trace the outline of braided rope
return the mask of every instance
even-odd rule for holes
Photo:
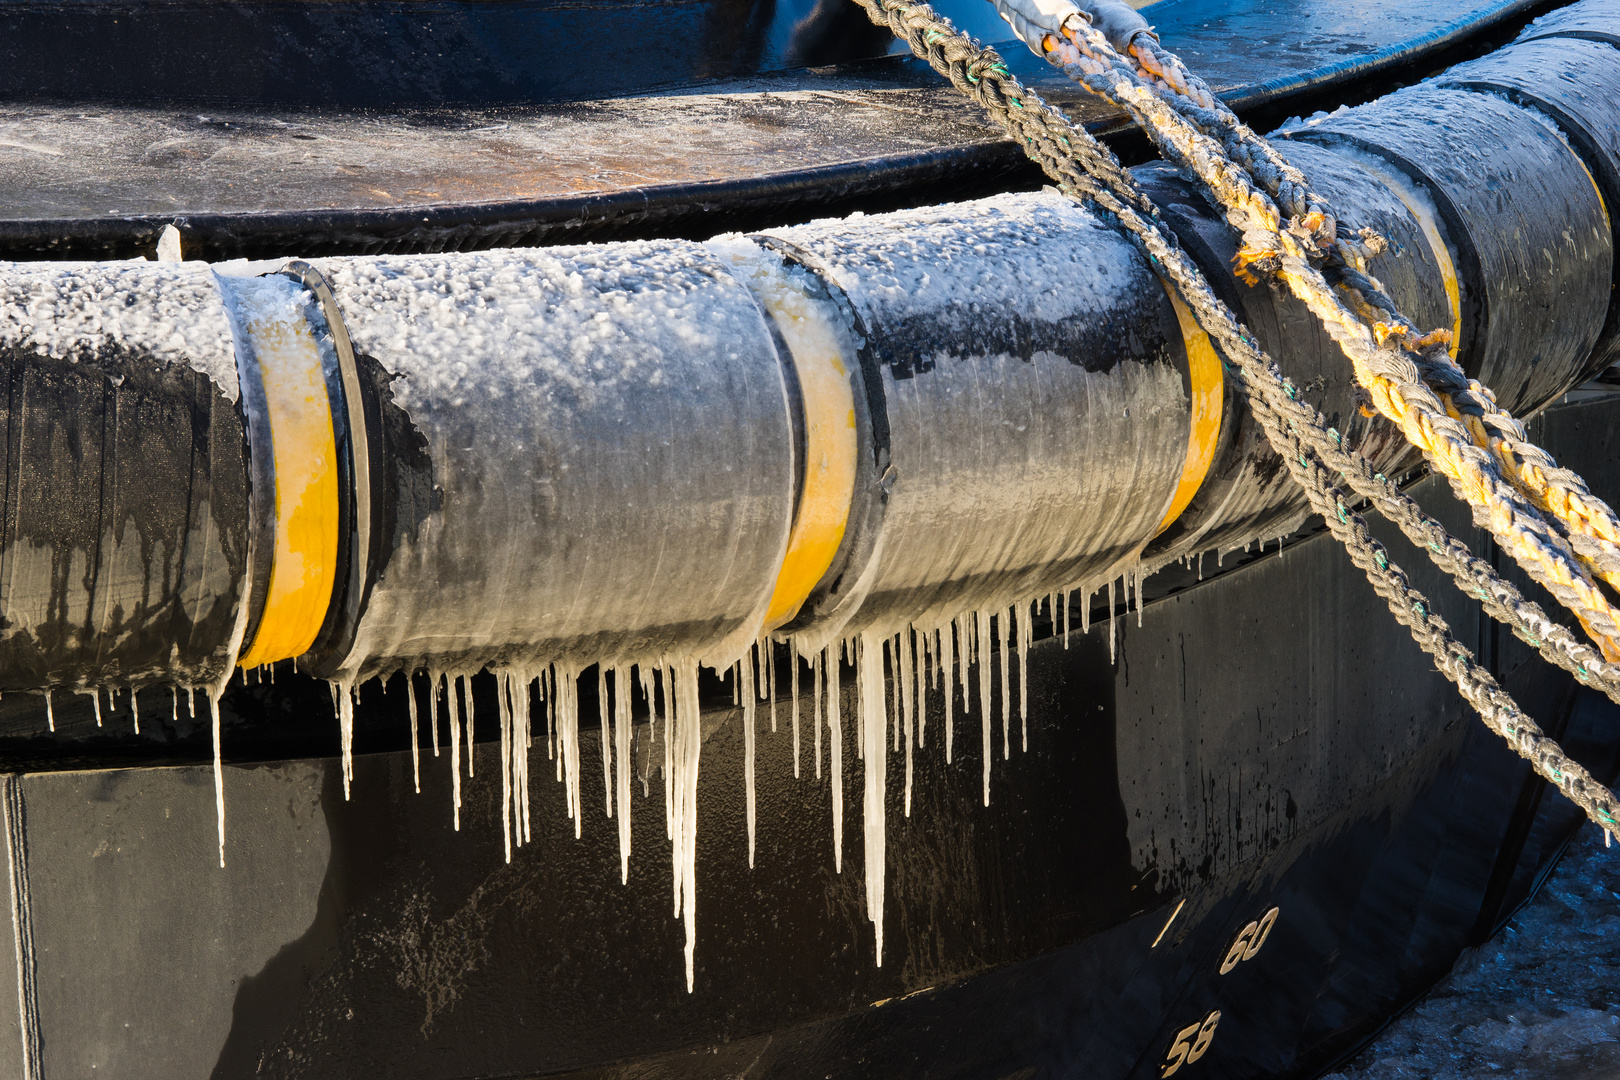
[[[1170,160],[1201,178],[1245,238],[1238,259],[1242,275],[1261,269],[1280,279],[1320,320],[1348,357],[1378,411],[1394,422],[1476,511],[1511,556],[1577,616],[1609,660],[1620,660],[1620,615],[1593,579],[1594,573],[1620,588],[1620,523],[1575,473],[1561,468],[1530,440],[1521,423],[1497,405],[1489,390],[1464,375],[1442,348],[1449,334],[1419,334],[1365,270],[1365,243],[1346,260],[1335,244],[1336,221],[1322,198],[1311,193],[1303,175],[1238,119],[1171,54],[1143,34],[1131,46],[1136,68],[1119,55],[1099,32],[1076,19],[1060,42],[1049,36],[1043,42],[1048,59],[1090,90],[1129,111]],[[1277,201],[1282,201],[1293,217],[1285,227]],[[1319,263],[1340,280],[1335,291]]]
[[[1620,831],[1620,806],[1612,793],[1564,755],[1454,637],[1368,530],[1362,516],[1348,508],[1327,462],[1382,509],[1389,507],[1408,536],[1424,538],[1425,550],[1465,588],[1473,585],[1488,609],[1506,616],[1509,626],[1549,658],[1620,701],[1620,673],[1555,624],[1411,503],[1410,499],[1372,472],[1365,458],[1342,449],[1336,436],[1283,378],[1279,369],[1222,303],[1111,151],[1012,77],[994,50],[981,48],[927,6],[903,0],[856,0],[876,24],[888,27],[922,59],[983,108],[1068,195],[1086,198],[1116,218],[1153,264],[1163,272],[1235,369],[1232,374],[1268,439],[1317,511],[1403,625],[1494,731],[1606,831]]]
[[[1430,356],[1424,349],[1417,366],[1423,379],[1449,408],[1464,417],[1474,442],[1496,456],[1510,481],[1538,508],[1559,524],[1576,555],[1593,573],[1620,589],[1620,521],[1608,505],[1593,495],[1580,475],[1559,467],[1550,455],[1530,441],[1522,423],[1498,405],[1489,389],[1465,375],[1449,357]],[[1287,162],[1275,148],[1239,120],[1183,62],[1148,35],[1139,35],[1128,49],[1139,76],[1178,112],[1218,139],[1228,154],[1299,223],[1316,214],[1316,220],[1333,221],[1325,199],[1312,193],[1302,173]],[[1366,271],[1365,257],[1372,252],[1341,237],[1335,244],[1329,228],[1322,247],[1328,268],[1353,267],[1357,281],[1338,283],[1353,290],[1371,310],[1363,313],[1364,322],[1373,311],[1411,343],[1424,340]]]

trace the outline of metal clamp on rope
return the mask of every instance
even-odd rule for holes
[[[1123,55],[1140,34],[1158,40],[1152,28],[1139,13],[1121,0],[1084,0],[1078,5],[1070,0],[992,0],[999,14],[1012,28],[1017,37],[1038,56],[1044,57],[1049,50],[1044,43],[1046,37],[1062,38],[1066,28],[1073,28],[1073,19],[1088,23],[1104,34],[1112,47]]]

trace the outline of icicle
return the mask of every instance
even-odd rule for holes
[[[857,760],[864,760],[866,740],[865,729],[868,719],[862,706],[862,701],[858,688],[855,697],[855,751]],[[858,639],[846,639],[841,644],[843,659],[853,667],[859,668],[859,656],[856,650]]]
[[[178,684],[171,684],[172,706],[172,720],[174,724],[178,724]]]
[[[934,660],[937,668],[936,675],[939,686],[942,691],[946,688],[946,662],[944,646],[944,641],[947,631],[945,627],[936,627],[934,639]]]
[[[766,697],[770,704],[771,734],[777,733],[777,711],[774,656],[775,654],[774,645],[769,637],[765,637],[761,642],[765,660],[764,667]]]
[[[891,694],[886,687],[884,696],[888,696],[889,716],[889,726],[894,728],[894,750],[898,751],[901,746],[901,726],[906,720],[906,696],[901,684],[901,635],[894,635],[893,641],[886,634],[883,640],[883,651],[889,654],[889,670],[894,673],[894,690]]]
[[[42,692],[45,699],[46,710],[49,730],[54,733],[55,732],[54,717],[51,688],[47,687]]]
[[[531,824],[529,754],[533,747],[531,693],[530,688],[536,679],[529,669],[525,668],[521,672],[521,692],[518,699],[517,721],[518,727],[514,734],[516,758],[518,763],[519,789],[521,800],[521,811],[519,819],[522,826],[522,843],[527,844],[532,840]],[[544,688],[543,671],[540,679],[542,693]]]
[[[800,778],[800,735],[799,726],[800,712],[799,689],[799,671],[801,662],[797,649],[797,642],[790,641],[788,645],[790,664],[790,692],[792,700],[791,715],[793,742],[793,775],[796,780]]]
[[[1115,662],[1116,655],[1115,638],[1115,627],[1114,582],[1111,578],[1107,585],[1109,644],[1111,664]]]
[[[340,732],[340,753],[345,802],[349,800],[352,778],[352,754],[354,711],[354,700],[350,692],[352,684],[345,684],[339,681],[329,681],[337,707]]]
[[[225,867],[225,807],[223,789],[223,773],[221,745],[220,691],[217,685],[208,691],[211,714],[211,721],[213,756],[213,769],[215,786],[219,857],[220,867]]]
[[[99,690],[93,687],[89,694],[92,697],[94,714],[97,728],[101,728],[103,724]]]
[[[430,667],[426,673],[430,681],[429,710],[430,742],[434,759],[439,757],[439,721],[441,710],[440,704],[441,700],[439,688],[439,673]]]
[[[828,688],[827,717],[832,795],[833,835],[835,859],[835,872],[841,873],[841,862],[843,827],[842,746],[840,687],[841,667],[837,654],[824,650],[822,654]]]
[[[467,778],[474,778],[474,768],[475,704],[473,694],[473,674],[469,674],[459,677],[464,708],[465,726],[464,740],[467,751]]]
[[[1136,610],[1138,618],[1138,626],[1141,627],[1143,617],[1142,613],[1143,609],[1142,597],[1143,583],[1143,577],[1142,568],[1138,565],[1134,575],[1136,594]]]
[[[883,725],[885,688],[883,652],[888,643],[887,635],[880,641],[864,632],[858,641],[857,678],[862,709],[867,718],[864,763],[863,832],[867,913],[875,928],[877,966],[882,962],[886,835],[885,797],[886,793],[887,733]]]
[[[1216,548],[1217,556],[1217,565],[1218,569],[1223,566],[1224,554],[1224,549],[1218,547]]]
[[[679,664],[678,699],[674,714],[679,752],[675,755],[676,789],[674,843],[672,855],[676,914],[684,918],[686,934],[685,955],[688,992],[694,989],[695,921],[695,896],[696,798],[701,746],[701,717],[698,700],[696,662],[685,658]]]
[[[988,643],[985,636],[990,632],[990,614],[982,610],[975,612],[974,646],[973,651],[978,667],[978,702],[981,713],[983,794],[984,805],[988,807],[990,800],[990,784],[993,747],[993,731],[991,713],[991,676]]]
[[[546,695],[547,709],[547,737],[548,759],[556,759],[557,678],[556,665],[547,665],[542,671],[541,680],[549,680],[550,692]],[[561,767],[559,762],[557,779],[561,780]]]
[[[510,865],[512,850],[512,803],[513,799],[512,770],[512,708],[508,673],[496,672],[499,725],[499,750],[501,766],[501,816],[505,862]]]
[[[822,745],[822,687],[826,653],[825,647],[812,658],[813,690],[814,715],[813,719],[815,760],[815,779],[819,781],[821,777]]]
[[[735,708],[740,702],[739,696],[740,686],[740,661],[727,671],[727,677],[731,684],[732,704]]]
[[[1081,614],[1081,633],[1085,634],[1089,633],[1089,625],[1092,602],[1092,590],[1087,590],[1083,595],[1080,616]]]
[[[614,667],[615,723],[614,735],[617,754],[617,774],[618,818],[621,864],[621,884],[628,884],[628,865],[631,849],[631,811],[630,802],[631,780],[632,692],[631,667]]]
[[[128,694],[135,734],[140,735],[140,722],[138,702],[138,689],[131,687]]]
[[[663,683],[664,689],[663,707],[664,727],[664,757],[663,770],[666,811],[666,837],[673,842],[675,837],[674,748],[672,725],[675,712],[675,670],[671,666],[664,675]]]
[[[1017,654],[1019,673],[1019,714],[1021,725],[1021,750],[1027,754],[1028,748],[1027,727],[1028,705],[1028,653],[1033,631],[1033,619],[1020,618],[1016,628],[1018,635],[1018,649]]]
[[[932,690],[934,686],[934,670],[931,652],[931,638],[928,630],[920,633],[921,645],[921,658],[920,663],[923,673],[923,681],[927,690]]]
[[[1197,555],[1195,560],[1197,577],[1197,581],[1202,581],[1202,561],[1204,553],[1201,550]]]
[[[926,679],[928,689],[932,688],[934,667],[930,653],[930,634],[925,630],[920,636],[922,645],[922,653],[919,659],[924,673],[923,677],[915,680],[913,684],[916,688],[916,700],[914,704],[917,727],[917,746],[920,750],[925,747],[927,704],[927,694],[923,684]]]
[[[606,679],[606,663],[597,664],[599,693],[600,738],[599,739],[604,779],[604,795],[606,816],[611,819],[613,815],[613,803],[614,785],[612,756],[613,752],[612,727],[609,711],[609,700]]]
[[[743,703],[742,716],[745,758],[744,763],[746,828],[748,845],[749,867],[753,869],[755,862],[756,815],[755,790],[755,732],[756,702],[755,671],[752,657],[745,657],[738,669],[740,680],[740,695]]]
[[[1013,629],[1011,623],[1014,611],[1010,608],[997,615],[996,620],[1000,624],[998,644],[1000,671],[1001,708],[1003,723],[1003,760],[1010,760],[1011,754],[1010,726],[1012,717],[1010,683],[1009,645]]]
[[[1064,648],[1069,649],[1069,632],[1072,603],[1072,590],[1066,589],[1062,593],[1063,599],[1062,631]]]
[[[647,703],[648,715],[648,740],[656,740],[656,731],[653,680],[652,675],[647,664],[643,663],[636,667],[643,694]],[[649,777],[651,772],[650,755],[648,768],[641,775],[644,799],[650,798],[650,790]]]
[[[419,738],[417,705],[412,678],[413,672],[407,669],[404,673],[413,767],[413,781],[415,792],[420,794],[419,767]]]
[[[952,619],[949,632],[945,635],[944,646],[941,650],[941,684],[945,699],[945,757],[947,765],[952,762],[954,731],[954,703],[961,678],[958,667],[959,641],[963,632],[959,616]]]
[[[459,813],[461,806],[461,778],[460,771],[462,726],[461,725],[461,706],[454,675],[446,673],[446,696],[448,700],[447,715],[449,722],[450,744],[450,762],[452,770],[452,787],[453,823],[455,831],[459,831],[460,822]]]
[[[576,840],[581,836],[583,812],[581,790],[579,740],[579,699],[578,688],[579,670],[572,665],[556,664],[553,673],[553,682],[558,766],[565,785],[565,794],[569,815],[574,823]]]
[[[196,692],[196,686],[187,686],[188,698],[188,707],[191,720],[196,720],[195,694]]]
[[[906,710],[906,699],[902,697],[901,719],[904,730],[905,760],[905,778],[904,811],[906,818],[910,817],[913,773],[914,722],[916,709],[915,699],[917,695],[914,691],[911,695],[911,712]],[[902,636],[901,685],[903,690],[906,682],[912,677],[913,667],[912,628],[908,626]]]

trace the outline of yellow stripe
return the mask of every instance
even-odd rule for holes
[[[1213,461],[1220,435],[1224,400],[1224,379],[1221,363],[1207,334],[1169,285],[1165,285],[1183,334],[1191,383],[1190,428],[1182,474],[1170,505],[1155,534],[1161,533],[1186,509],[1204,480]]]
[[[245,312],[244,328],[261,373],[271,434],[275,487],[275,526],[273,562],[263,612],[252,644],[238,662],[245,668],[301,655],[310,648],[324,620],[332,594],[338,546],[338,496],[337,455],[331,410],[319,349],[307,321],[291,311],[278,320],[259,312]]]
[[[1581,166],[1587,176],[1600,207],[1604,220],[1605,226],[1612,231],[1613,226],[1609,211],[1601,189],[1583,158],[1572,151],[1572,155]]]
[[[1452,359],[1456,360],[1460,347],[1461,323],[1460,291],[1455,267],[1450,250],[1429,207],[1429,200],[1420,197],[1405,178],[1380,167],[1365,156],[1359,154],[1354,161],[1377,179],[1402,202],[1416,221],[1435,256],[1453,318],[1452,338],[1448,352]]]
[[[804,294],[781,269],[761,266],[751,282],[760,301],[774,319],[790,353],[801,391],[806,433],[806,464],[801,501],[767,612],[765,628],[771,630],[791,620],[832,563],[843,537],[854,493],[858,445],[852,385],[840,336],[815,301]]]

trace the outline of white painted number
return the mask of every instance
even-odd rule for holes
[[[1247,924],[1236,936],[1219,970],[1222,975],[1229,973],[1239,962],[1252,959],[1257,956],[1265,942],[1279,914],[1280,909],[1274,906],[1260,918]]]
[[[1221,1014],[1218,1010],[1210,1013],[1202,1022],[1189,1025],[1178,1032],[1167,1056],[1167,1060],[1161,1071],[1161,1078],[1167,1078],[1175,1074],[1183,1065],[1197,1062],[1207,1051],[1213,1039]]]

